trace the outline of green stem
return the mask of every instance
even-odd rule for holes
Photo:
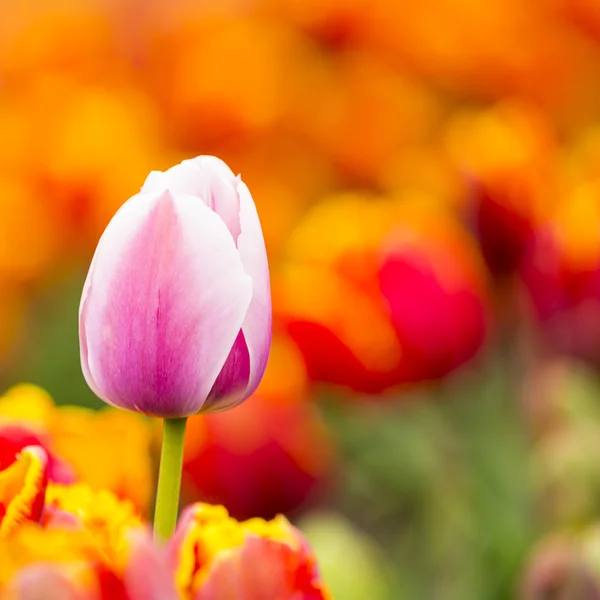
[[[154,520],[154,534],[156,539],[166,541],[174,531],[178,514],[181,479],[186,422],[187,418],[174,418],[172,419],[164,419],[163,426],[163,435]]]

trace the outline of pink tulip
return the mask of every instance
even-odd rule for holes
[[[201,412],[222,410],[237,405],[256,389],[264,373],[271,341],[271,307],[268,265],[262,232],[255,205],[247,186],[219,158],[202,156],[181,163],[165,172],[152,172],[139,193],[127,201],[114,216],[99,241],[84,287],[80,306],[79,325],[82,369],[89,386],[102,399],[112,405],[164,418],[183,417]]]

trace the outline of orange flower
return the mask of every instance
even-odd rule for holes
[[[57,218],[49,203],[40,199],[31,179],[19,179],[13,174],[4,176],[0,171],[0,279],[9,282],[16,286],[37,281],[56,261],[61,246],[60,231],[56,228]],[[4,119],[0,113],[0,122]],[[29,235],[23,235],[26,230]]]
[[[91,0],[33,0],[27,3],[3,7],[0,19],[0,67],[8,82],[20,82],[31,78],[32,73],[55,71],[85,78],[96,76],[106,72],[107,68],[115,69],[124,55],[116,40],[115,31],[111,31],[110,14],[105,3],[98,3]]]
[[[103,490],[95,491],[85,484],[77,484],[66,486],[58,484],[50,484],[47,489],[45,501],[45,511],[49,514],[45,525],[60,525],[63,520],[55,520],[56,514],[65,513],[74,515],[77,520],[70,522],[72,526],[84,530],[93,540],[95,545],[111,564],[122,566],[126,561],[128,554],[127,532],[131,529],[142,527],[142,522],[131,502],[119,499],[109,491]]]
[[[189,506],[183,514],[169,548],[178,591],[183,600],[213,600],[230,598],[240,600],[262,600],[268,598],[277,598],[281,600],[328,600],[330,595],[320,577],[315,560],[307,543],[296,529],[282,516],[267,522],[260,519],[253,519],[240,523],[231,518],[223,507],[200,504]]]
[[[36,161],[26,175],[35,183],[38,196],[46,199],[59,217],[58,227],[68,250],[95,241],[122,202],[138,190],[148,172],[164,165],[164,142],[157,112],[152,100],[133,85],[119,83],[101,86],[75,84],[60,78],[39,78],[23,100],[30,119],[37,123],[40,142],[36,149]],[[48,110],[52,110],[53,119],[47,119]]]
[[[486,99],[513,96],[523,97],[554,109],[562,108],[583,96],[596,83],[577,81],[585,75],[581,71],[590,65],[590,54],[571,29],[564,26],[555,9],[556,2],[524,2],[520,0],[490,0],[484,3],[473,0],[432,0],[426,3],[414,2],[400,4],[390,0],[370,4],[364,14],[361,35],[362,43],[399,66],[416,71],[434,82],[464,94]]]
[[[307,55],[302,72],[303,77],[294,98],[289,117],[289,125],[301,139],[307,138],[325,154],[349,182],[363,186],[374,186],[383,166],[398,152],[424,142],[431,136],[440,118],[441,104],[430,89],[417,80],[401,73],[366,53],[348,49],[340,53]]]
[[[203,6],[193,3],[177,3],[161,6],[147,32],[148,40],[150,86],[166,112],[170,124],[181,143],[198,147],[199,142],[212,145],[263,133],[276,126],[293,95],[289,82],[300,65],[299,59],[302,55],[302,39],[290,28],[281,23],[252,17],[207,11]]]
[[[225,505],[231,514],[238,519],[256,516],[267,518],[296,509],[307,501],[330,472],[332,465],[332,442],[314,407],[308,403],[307,378],[302,358],[289,339],[274,337],[269,364],[262,384],[249,401],[232,411],[193,417],[188,420],[184,466],[184,496],[191,501],[202,499]]]
[[[59,528],[41,530],[23,526],[10,540],[10,544],[0,542],[0,592],[6,600],[23,600],[36,597],[49,589],[62,599],[77,600],[175,600],[174,586],[161,549],[154,545],[147,531],[133,529],[128,531],[125,542],[126,556],[123,564],[119,565],[108,560],[102,548],[98,547],[85,530],[71,530]]]
[[[0,537],[6,537],[25,521],[39,521],[43,511],[46,488],[48,483],[47,462],[47,456],[44,450],[38,446],[31,446],[23,449],[16,461],[10,466],[0,472]]]
[[[34,460],[26,464],[24,456],[36,459],[43,457],[43,450],[29,447],[22,454],[22,458],[7,470],[0,472],[0,489],[3,495],[9,496],[7,504],[0,496],[0,593],[6,592],[8,598],[30,598],[29,593],[55,583],[67,596],[84,600],[143,600],[152,599],[161,600],[175,598],[172,580],[161,552],[154,544],[130,502],[121,501],[108,491],[103,490],[96,492],[81,484],[66,486],[50,484],[46,487],[46,481],[40,473],[41,466]],[[27,521],[38,521],[35,526]]]
[[[101,85],[75,81],[61,73],[43,72],[35,77],[28,76],[21,86],[8,86],[0,100],[0,124],[5,132],[5,141],[10,150],[0,150],[0,213],[3,217],[0,250],[0,275],[6,272],[15,280],[36,281],[74,250],[89,248],[121,203],[138,189],[149,171],[163,165],[164,147],[159,120],[152,100],[133,84],[110,80]],[[26,229],[32,232],[27,247],[23,246],[25,237],[21,233]]]

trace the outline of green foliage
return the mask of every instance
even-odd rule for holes
[[[536,515],[534,493],[531,484],[530,448],[516,396],[510,388],[506,362],[494,360],[489,371],[434,392],[397,400],[389,404],[354,404],[328,403],[326,414],[341,443],[343,466],[338,488],[338,506],[349,518],[371,533],[384,550],[393,567],[395,589],[389,598],[461,600],[472,598],[483,600],[511,599],[526,556],[543,527]]]
[[[73,404],[98,408],[103,404],[89,389],[82,375],[79,354],[78,325],[78,310],[85,273],[79,273],[58,283],[37,298],[31,309],[31,324],[17,353],[14,367],[7,370],[0,381],[3,390],[20,381],[37,384],[48,390],[58,404]]]

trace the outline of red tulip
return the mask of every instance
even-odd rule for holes
[[[307,543],[298,531],[282,516],[268,522],[256,518],[240,523],[232,519],[222,507],[197,504],[188,507],[181,517],[175,534],[169,546],[171,562],[175,575],[178,592],[183,600],[263,600],[276,598],[280,600],[330,600],[330,595],[320,577],[315,559]]]
[[[307,215],[291,240],[288,263],[283,273],[275,304],[279,309],[279,317],[303,354],[310,377],[315,380],[347,386],[359,392],[377,394],[393,386],[435,379],[445,376],[472,358],[483,344],[487,331],[487,296],[485,271],[475,246],[447,208],[426,197],[379,199],[356,195],[343,195],[324,202]]]
[[[194,417],[189,419],[183,474],[185,495],[190,501],[203,500],[224,505],[235,518],[242,519],[258,516],[272,519],[277,513],[288,513],[304,505],[329,473],[332,466],[332,442],[314,407],[309,402],[307,377],[301,356],[290,340],[275,336],[270,362],[259,390],[245,403],[233,411]]]

